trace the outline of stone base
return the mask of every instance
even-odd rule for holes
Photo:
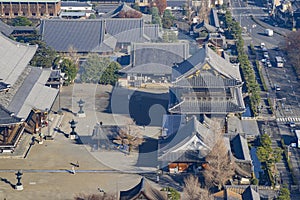
[[[86,114],[84,113],[77,113],[77,117],[81,118],[86,117]]]
[[[17,185],[16,184],[15,189],[20,191],[23,190],[23,185],[21,184],[22,185]]]
[[[43,144],[43,140],[39,141],[38,140],[38,144]]]
[[[77,135],[70,135],[70,139],[74,140],[77,139]]]

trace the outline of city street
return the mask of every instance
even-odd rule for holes
[[[265,43],[265,45],[268,50],[272,67],[270,68],[264,67],[263,72],[264,78],[269,91],[265,92],[262,92],[262,99],[266,99],[269,97],[274,105],[276,121],[262,122],[262,124],[267,124],[260,127],[270,135],[272,139],[272,148],[280,147],[280,140],[282,137],[288,146],[291,142],[295,142],[295,137],[294,133],[287,124],[290,122],[300,123],[300,105],[299,98],[300,90],[298,81],[294,69],[290,66],[289,62],[284,63],[284,67],[280,68],[276,67],[275,56],[280,56],[284,58],[285,54],[277,49],[282,45],[285,39],[282,35],[284,35],[290,32],[289,30],[273,26],[274,22],[272,20],[267,14],[267,10],[263,9],[262,1],[248,1],[248,5],[245,5],[244,1],[240,0],[233,0],[231,3],[231,10],[234,17],[241,25],[246,32],[243,36],[245,42],[245,46],[254,45],[257,53],[256,57],[258,61],[263,58],[260,46],[261,43]],[[285,158],[280,162],[275,165],[279,171],[281,178],[281,183],[289,185],[292,193],[291,197],[296,197],[298,194],[298,187],[292,186],[291,174],[288,169]],[[300,180],[299,166],[300,156],[298,149],[291,148],[291,158],[294,174],[297,180]],[[264,32],[266,28],[274,30],[274,35],[271,37],[266,36]],[[250,17],[251,14],[259,23],[259,24]],[[279,91],[275,90],[275,85],[280,87]],[[266,120],[271,120],[271,117],[263,119]],[[275,32],[281,33],[280,35]]]

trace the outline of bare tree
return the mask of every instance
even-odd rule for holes
[[[300,31],[298,30],[297,32],[293,32],[289,33],[285,39],[285,41],[281,46],[281,48],[287,52],[287,59],[289,63],[293,65],[297,73],[298,77],[300,76],[300,55],[298,51],[295,50],[300,48]]]
[[[114,200],[116,199],[114,195],[110,194],[103,193],[105,194],[101,195],[103,194],[87,194],[81,193],[77,195],[74,198],[74,200]]]
[[[118,133],[115,137],[113,141],[115,143],[129,146],[129,152],[130,154],[131,150],[135,149],[144,142],[144,140],[141,134],[140,128],[136,126],[136,125],[132,119],[131,119],[127,121],[126,126],[123,127],[119,129]]]
[[[77,67],[78,63],[80,57],[77,50],[74,46],[70,45],[72,46],[69,46],[68,50],[69,54],[68,52],[68,57],[70,57],[70,59],[74,62]]]
[[[204,20],[207,24],[209,20],[209,15],[210,9],[208,1],[210,0],[202,0],[201,3],[202,4],[198,7],[197,12],[198,16],[201,22],[202,21]]]
[[[217,186],[219,190],[220,190],[229,179],[235,174],[234,169],[235,171],[235,165],[234,161],[231,160],[231,157],[229,152],[226,146],[222,135],[220,133],[216,140],[216,142],[210,153],[206,156],[207,165],[206,165],[204,170],[203,173],[205,179],[205,183],[211,187],[213,187]]]
[[[203,188],[202,189],[198,180],[198,177],[191,175],[184,179],[184,189],[183,191],[185,195],[185,198],[189,200],[208,200],[212,199],[212,198],[208,190]]]

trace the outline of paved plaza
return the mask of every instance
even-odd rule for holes
[[[49,132],[54,136],[54,140],[49,140],[45,141],[41,144],[35,143],[30,149],[25,159],[17,157],[13,158],[0,157],[0,199],[73,199],[74,195],[81,193],[98,193],[98,187],[102,188],[106,192],[114,194],[118,191],[128,189],[139,182],[140,176],[136,173],[143,172],[155,172],[157,164],[156,139],[160,132],[159,116],[165,113],[164,106],[166,95],[157,94],[157,101],[150,105],[145,102],[141,105],[137,105],[143,110],[145,104],[150,111],[144,120],[138,113],[138,119],[140,123],[148,123],[146,124],[137,126],[140,134],[147,138],[148,143],[143,146],[149,150],[142,153],[133,152],[128,155],[118,150],[110,151],[92,151],[90,144],[79,143],[66,137],[71,131],[69,122],[73,119],[78,122],[76,131],[82,138],[91,136],[94,126],[101,121],[104,125],[120,126],[125,125],[128,121],[129,117],[136,114],[132,104],[136,105],[136,102],[132,103],[131,95],[137,97],[134,90],[121,90],[114,94],[111,86],[106,86],[91,84],[75,84],[74,86],[64,87],[61,94],[60,100],[64,115],[62,117],[56,114],[51,114],[50,131],[44,128],[43,133]],[[21,169],[24,173],[22,180],[24,187],[24,191],[17,191],[12,188],[17,183],[15,172]],[[84,109],[87,117],[79,118],[76,114],[79,110],[77,102],[81,99],[85,100]],[[79,162],[79,168],[75,167],[76,175],[71,173],[73,165]],[[58,111],[58,98],[53,107],[53,112]],[[59,128],[59,131],[54,132],[53,128]],[[114,102],[110,102],[108,98],[112,98]],[[138,103],[140,99],[136,99]]]

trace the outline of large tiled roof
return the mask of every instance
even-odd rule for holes
[[[165,114],[164,116],[163,114],[162,131],[162,136],[166,137],[172,135],[172,134],[176,134],[179,129],[181,125],[185,124],[186,120],[186,116],[184,115],[169,115]]]
[[[113,3],[111,4],[100,4],[96,5],[94,9],[100,14],[103,13],[107,13],[115,9],[120,5]]]
[[[40,32],[43,40],[57,51],[63,52],[67,52],[72,45],[78,52],[113,52],[117,42],[120,43],[143,42],[151,40],[144,33],[144,23],[143,19],[134,19],[117,18],[113,19],[99,19],[77,20],[49,19],[41,21]]]
[[[132,200],[137,199],[141,194],[144,198],[148,199],[155,200],[166,200],[168,199],[165,193],[162,192],[151,186],[149,182],[143,177],[138,185],[137,185],[131,189],[126,191],[120,191],[120,200]]]
[[[9,2],[14,3],[24,3],[22,2],[29,3],[27,2],[32,3],[38,3],[36,2],[47,3],[45,2],[49,3],[60,2],[60,0],[1,0],[1,2],[6,2],[11,3]]]
[[[87,2],[70,1],[61,1],[61,7],[92,7],[92,5]]]
[[[108,51],[112,52],[114,49],[113,43],[110,49],[108,48],[103,48],[99,47],[104,44],[104,29],[102,20],[72,20],[52,19],[47,20],[42,20],[40,28],[42,38],[49,46],[54,48],[57,51],[64,52],[68,52],[71,47],[75,48],[78,52],[104,52]]]
[[[220,114],[233,113],[237,113],[244,112],[245,108],[242,107],[232,102],[228,101],[185,101],[185,100],[168,109],[170,110],[168,111],[172,113],[193,114],[203,113],[206,114]]]
[[[150,37],[149,39],[144,33],[144,20],[142,19],[130,18],[114,18],[112,19],[105,19],[105,29],[109,34],[113,36],[117,39],[118,43],[122,43],[141,42],[145,42],[150,41]]]
[[[0,63],[0,77],[1,81],[7,84],[13,85],[18,79],[18,78],[24,70],[34,55],[36,51],[37,47],[36,45],[29,45],[15,42],[0,33],[0,58],[1,56]]]
[[[119,4],[119,6],[105,14],[100,17],[109,18],[113,18],[118,17],[118,14],[122,11],[126,12],[131,11],[133,11],[141,13],[142,17],[143,18],[145,22],[151,22],[152,20],[152,16],[150,15],[144,14],[139,11],[136,10],[127,5],[125,2],[123,2]]]
[[[175,133],[167,138],[159,141],[158,156],[158,160],[171,162],[178,161],[185,161],[198,160],[198,161],[206,156],[214,145],[215,136],[213,130],[212,132],[211,127],[201,123],[195,118],[197,117],[192,117],[188,122],[179,129],[177,133]]]
[[[194,27],[194,31],[197,32],[202,32],[200,31],[205,30],[211,33],[217,32],[217,28],[207,23],[203,20],[203,21],[195,26]]]
[[[189,2],[191,7],[192,6],[192,2],[191,1],[183,0],[167,0],[167,7],[183,7],[186,3],[186,6]]]
[[[46,108],[50,109],[51,108],[56,97],[58,93],[58,89],[52,88],[45,86],[46,83],[51,74],[51,70],[44,70],[39,68],[33,67],[28,75],[14,96],[8,107],[8,109],[14,112],[18,117],[27,118],[32,108],[36,108],[38,109],[45,110]]]
[[[9,36],[13,31],[14,30],[13,27],[10,26],[5,23],[1,20],[0,21],[0,32],[7,36]]]
[[[157,41],[160,37],[161,39],[162,34],[160,30],[160,28],[158,24],[144,24],[144,34],[153,41]]]
[[[241,81],[241,79],[240,72],[238,67],[234,66],[228,61],[221,57],[219,55],[206,45],[205,46],[205,47],[199,50],[193,55],[186,60],[173,67],[173,81],[177,80],[177,81],[182,78],[196,72],[197,70],[201,70],[202,67],[206,64],[207,64],[212,67],[215,71],[226,77],[231,79],[235,79]]]
[[[2,106],[0,104],[0,126],[2,125],[6,125],[19,123],[23,120],[22,119],[17,117],[13,115],[13,113],[9,111]]]
[[[237,134],[231,141],[232,145],[232,149],[234,153],[234,155],[237,159],[251,161],[251,159],[248,144],[246,139],[244,138],[239,134]]]
[[[250,186],[248,186],[245,190],[242,195],[243,200],[259,200],[261,199],[259,193],[256,191]]]
[[[183,60],[188,57],[189,52],[189,48],[187,43],[132,43],[131,60],[131,64],[121,70],[121,72],[132,73],[155,74],[172,74],[172,67],[174,63],[179,62]]]
[[[203,72],[197,76],[194,76],[190,78],[184,78],[174,82],[173,85],[177,87],[186,87],[203,88],[207,88],[234,87],[238,86],[242,84],[242,82],[238,81],[239,80],[233,79],[223,78],[219,76],[215,76],[211,74]]]
[[[173,113],[192,114],[219,114],[236,113],[240,113],[245,111],[245,107],[241,92],[241,87],[231,88],[225,90],[224,87],[216,88],[207,88],[202,89],[201,87],[198,92],[198,88],[188,87],[175,87],[170,88],[169,108],[169,112]]]

